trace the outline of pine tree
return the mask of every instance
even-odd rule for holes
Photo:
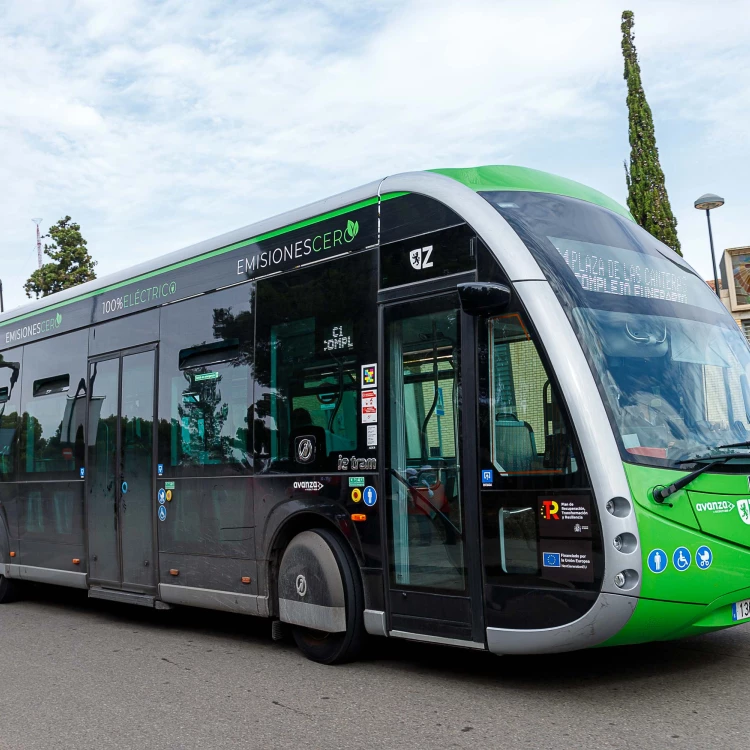
[[[24,286],[27,296],[43,297],[97,278],[94,269],[96,263],[88,253],[86,240],[82,237],[79,224],[71,222],[71,216],[65,216],[49,229],[49,233],[44,237],[50,239],[52,243],[44,245],[44,252],[53,260],[33,272]]]
[[[627,205],[638,224],[681,255],[681,251],[676,229],[677,221],[673,214],[667,193],[664,174],[661,167],[656,142],[652,114],[644,93],[633,33],[634,15],[632,11],[624,11],[622,15],[622,48],[624,59],[624,77],[627,82],[627,102],[629,117],[630,167],[625,163],[626,180],[628,189]]]

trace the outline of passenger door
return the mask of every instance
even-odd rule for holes
[[[156,348],[149,348],[115,354],[89,361],[88,443],[87,460],[88,535],[90,566],[90,582],[106,587],[145,593],[154,589],[156,560],[154,541],[153,476]]]
[[[420,639],[483,645],[478,523],[476,496],[476,459],[473,439],[462,441],[461,435],[475,435],[474,386],[474,320],[460,312],[458,296],[453,293],[385,307],[383,320],[385,348],[384,388],[386,398],[384,487],[387,495],[388,601],[389,630],[395,635],[411,635]]]
[[[516,631],[561,627],[581,617],[593,605],[601,585],[603,558],[596,506],[567,411],[537,337],[524,312],[509,310],[479,321],[480,329],[478,340],[481,497],[484,569],[485,613],[487,627],[508,631],[510,639]]]

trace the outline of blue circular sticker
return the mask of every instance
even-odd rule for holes
[[[165,506],[164,505],[160,505],[158,511],[158,517],[160,521],[165,521],[167,516],[167,510]]]
[[[121,487],[122,495],[127,494],[128,490],[128,483],[125,481],[123,481]]]
[[[158,492],[158,502],[163,505],[166,501],[166,492],[162,487]]]
[[[647,563],[650,571],[657,574],[661,573],[666,569],[668,560],[667,556],[664,550],[660,549],[654,549],[648,554]]]
[[[672,560],[674,567],[679,571],[684,571],[688,569],[691,563],[691,552],[685,547],[679,547],[674,551]]]
[[[363,497],[365,505],[372,507],[376,504],[377,500],[377,492],[373,486],[366,486],[363,492]]]
[[[700,570],[701,569],[707,569],[711,566],[713,557],[711,549],[705,545],[700,547],[699,547],[696,553],[696,562]]]

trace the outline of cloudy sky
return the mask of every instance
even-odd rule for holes
[[[34,217],[43,217],[44,230],[67,213],[80,223],[101,275],[391,173],[443,166],[518,164],[563,174],[625,201],[623,161],[629,154],[619,23],[625,6],[636,12],[636,42],[670,196],[686,258],[707,277],[711,276],[705,216],[691,207],[694,199],[708,190],[723,195],[728,203],[714,215],[717,247],[750,245],[750,51],[750,4],[745,0],[706,3],[701,0],[526,0],[356,0],[261,1],[257,0],[3,0],[0,4],[0,241],[0,270],[7,308],[25,302],[22,284],[36,266]]]

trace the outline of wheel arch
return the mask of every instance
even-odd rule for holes
[[[339,524],[335,523],[328,515],[310,510],[303,510],[290,515],[281,521],[274,532],[267,552],[265,556],[268,562],[268,578],[269,612],[271,616],[278,616],[278,575],[283,555],[290,542],[300,533],[318,528],[322,528],[334,534],[351,552],[357,564],[357,573],[363,586],[364,582],[361,569],[363,560],[362,550],[359,544],[352,544],[352,540],[344,532]]]

